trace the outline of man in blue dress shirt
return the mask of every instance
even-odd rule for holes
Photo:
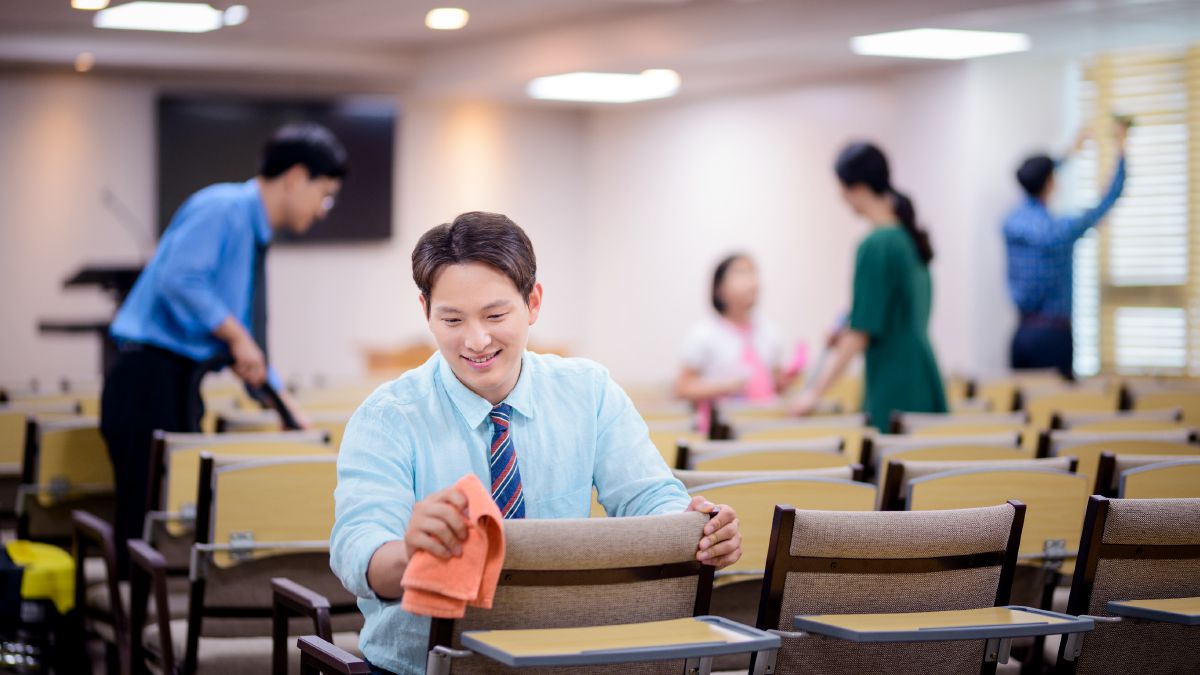
[[[266,356],[266,314],[265,255],[274,233],[280,229],[301,235],[330,210],[346,170],[346,151],[330,131],[314,123],[282,126],[264,146],[258,175],[243,183],[215,184],[196,193],[180,207],[162,236],[155,253],[115,317],[111,332],[119,347],[119,356],[103,384],[101,426],[115,470],[117,505],[115,528],[121,572],[126,572],[125,541],[141,534],[146,507],[149,457],[153,430],[182,431],[198,430],[202,408],[199,389],[200,363],[225,354],[233,358],[233,371],[250,387],[260,387],[268,380],[283,394],[278,376],[269,368]]]
[[[355,594],[366,619],[359,645],[377,673],[424,673],[430,620],[407,613],[396,599],[402,595],[401,579],[410,556],[421,549],[441,558],[457,555],[466,536],[465,497],[452,485],[464,474],[473,473],[487,485],[505,518],[588,518],[594,489],[609,516],[632,516],[718,509],[697,545],[697,560],[722,568],[737,561],[742,553],[735,510],[688,496],[649,439],[647,427],[628,397],[599,364],[586,360],[526,352],[529,329],[541,312],[543,289],[536,279],[536,261],[530,241],[518,226],[504,215],[473,212],[426,232],[413,251],[413,276],[420,293],[419,301],[439,350],[425,364],[376,390],[350,419],[339,451],[336,520],[331,536],[331,566],[348,590]]]
[[[1050,214],[1047,207],[1055,187],[1054,172],[1059,163],[1042,154],[1025,159],[1015,175],[1026,194],[1026,200],[1006,217],[1003,227],[1008,257],[1007,272],[1010,295],[1020,314],[1019,325],[1011,343],[1011,366],[1015,369],[1057,369],[1064,377],[1073,378],[1073,341],[1071,324],[1074,244],[1091,228],[1099,223],[1113,206],[1122,192],[1126,176],[1125,143],[1128,127],[1125,123],[1116,123],[1115,134],[1119,157],[1114,175],[1101,201],[1094,207],[1079,215],[1067,216]]]

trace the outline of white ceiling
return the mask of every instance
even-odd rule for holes
[[[683,77],[682,95],[701,96],[732,90],[877,73],[924,66],[929,62],[860,57],[851,54],[846,43],[855,34],[923,26],[1023,31],[1032,35],[1036,54],[1076,55],[1109,48],[1200,41],[1200,0],[550,0],[444,0],[471,11],[471,23],[461,32],[429,32],[422,18],[439,0],[240,0],[251,9],[246,24],[199,35],[100,30],[91,27],[91,13],[71,10],[68,0],[6,0],[0,4],[0,67],[68,70],[79,51],[95,53],[97,73],[134,75],[177,84],[402,91],[518,100],[530,77],[580,69],[634,72],[651,67],[675,68]],[[221,7],[232,0],[209,0]]]

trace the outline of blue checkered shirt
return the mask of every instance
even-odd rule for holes
[[[1051,317],[1069,318],[1072,312],[1073,252],[1075,242],[1102,219],[1113,206],[1123,190],[1126,175],[1125,160],[1122,156],[1105,195],[1097,205],[1081,214],[1072,216],[1053,216],[1039,199],[1029,197],[1006,217],[1003,228],[1007,251],[1007,279],[1011,298],[1022,315],[1034,314]]]

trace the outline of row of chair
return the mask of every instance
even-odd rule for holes
[[[767,555],[757,563],[765,569],[754,624],[783,638],[771,672],[914,672],[937,673],[994,672],[1002,655],[980,639],[860,644],[796,630],[797,616],[810,622],[831,614],[931,612],[1009,605],[1027,509],[1017,501],[997,506],[904,513],[817,511],[778,506],[773,510]],[[432,651],[453,656],[454,672],[508,672],[465,647],[473,632],[650,621],[707,613],[716,597],[703,568],[690,576],[633,574],[630,565],[690,565],[693,538],[702,522],[684,524],[687,515],[650,518],[505,523],[510,552],[492,611],[470,610],[462,621],[434,620],[429,643]],[[1183,625],[1115,618],[1107,605],[1112,600],[1195,597],[1200,591],[1200,547],[1200,500],[1116,500],[1094,496],[1088,502],[1069,604],[1069,613],[1099,620],[1081,640],[1050,641],[1051,660],[1067,672],[1187,672],[1199,662],[1200,645]],[[328,643],[322,627],[317,636],[298,641],[309,672],[366,673],[363,660]],[[277,581],[277,598],[292,611],[315,616],[324,605]],[[680,672],[679,661],[649,665],[644,672]],[[614,544],[599,555],[587,543],[597,537]],[[685,537],[663,528],[670,521]],[[577,570],[564,581],[562,567]]]

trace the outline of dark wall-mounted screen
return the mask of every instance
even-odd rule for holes
[[[272,100],[203,96],[164,96],[158,102],[158,231],[164,231],[176,209],[194,192],[216,182],[243,182],[257,173],[261,148],[275,129],[289,122],[311,121],[326,125],[345,145],[348,156],[348,175],[329,217],[315,224],[303,238],[279,237],[303,244],[345,241],[364,241],[389,239],[392,230],[395,142],[397,111],[391,99],[353,98],[318,101]]]

